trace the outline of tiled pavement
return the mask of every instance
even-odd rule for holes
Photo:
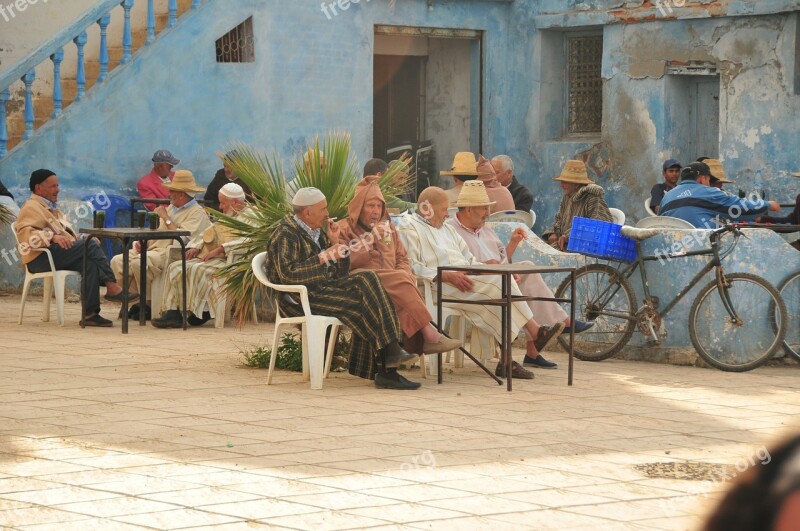
[[[112,329],[79,329],[77,304],[68,305],[66,326],[40,322],[41,302],[31,298],[23,326],[15,324],[19,295],[0,296],[2,339],[0,405],[0,528],[74,530],[213,528],[221,530],[276,528],[319,529],[379,528],[384,529],[694,529],[725,487],[725,482],[649,478],[634,465],[687,461],[739,465],[769,442],[800,427],[800,373],[796,367],[770,367],[743,374],[638,362],[576,363],[575,386],[566,387],[566,355],[555,352],[549,356],[562,366],[556,371],[537,370],[535,381],[518,381],[510,394],[471,366],[448,371],[441,387],[428,379],[417,392],[382,391],[343,373],[332,374],[321,391],[311,391],[296,373],[279,373],[271,387],[265,385],[266,371],[242,367],[240,348],[269,342],[271,326],[247,324],[243,329],[206,327],[187,331],[132,327],[124,337],[117,321]]]

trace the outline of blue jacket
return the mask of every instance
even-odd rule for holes
[[[751,201],[730,195],[714,187],[705,186],[692,180],[683,180],[675,188],[665,194],[659,209],[659,215],[675,217],[687,221],[698,228],[713,228],[717,226],[713,219],[717,217],[734,221],[751,221],[764,214],[768,211],[769,205],[764,201]]]

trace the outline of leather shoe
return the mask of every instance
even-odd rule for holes
[[[557,369],[557,364],[553,362],[546,360],[540,353],[536,358],[532,358],[526,355],[523,361],[523,365],[526,367],[534,367],[548,369]]]
[[[201,318],[191,313],[187,318],[187,323],[192,326],[201,326],[211,319],[210,312],[204,311]]]
[[[375,376],[375,387],[379,389],[411,390],[418,389],[422,384],[408,380],[395,371],[388,371],[385,373],[377,373]]]
[[[104,318],[98,314],[96,314],[90,317],[86,317],[79,323],[83,326],[90,327],[112,327],[113,325],[112,321]]]
[[[384,362],[385,368],[397,368],[402,364],[415,359],[419,356],[418,355],[409,353],[402,349],[397,342],[392,342],[384,349],[385,353],[385,358]]]
[[[512,365],[512,379],[534,379],[534,373],[525,369],[517,362],[513,360]],[[502,378],[506,377],[506,371],[503,363],[502,362],[497,365],[495,372],[495,375]]]
[[[575,320],[575,334],[579,334],[591,328],[595,325],[595,321],[585,321]],[[561,333],[564,334],[569,334],[571,330],[571,326],[566,326]]]
[[[534,343],[537,352],[541,352],[555,339],[560,335],[564,328],[564,323],[558,323],[548,326],[540,326],[537,336]]]
[[[177,310],[169,310],[157,318],[151,320],[151,325],[157,328],[183,328],[182,313]]]
[[[423,345],[423,354],[432,354],[446,352],[456,349],[462,346],[463,342],[457,339],[448,338],[443,335],[440,338],[437,342],[425,342]]]
[[[124,296],[124,292],[120,291],[118,294],[112,295],[106,294],[104,297],[106,301],[115,302],[123,302]],[[137,300],[139,298],[139,294],[135,292],[128,292],[128,300],[129,302]]]

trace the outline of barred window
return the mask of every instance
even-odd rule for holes
[[[602,119],[602,81],[601,74],[603,39],[602,35],[595,36],[579,36],[567,38],[567,47],[568,61],[567,70],[568,82],[567,89],[568,105],[567,130],[568,134],[576,134],[597,133],[601,131]]]
[[[216,41],[216,61],[219,63],[241,63],[254,62],[254,44],[252,18],[251,16],[243,22],[224,35]]]

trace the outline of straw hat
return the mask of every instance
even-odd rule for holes
[[[479,180],[472,180],[464,182],[454,207],[474,207],[489,206],[497,203],[490,200],[483,182]]]
[[[456,176],[460,175],[467,176],[477,176],[478,174],[476,169],[477,161],[474,154],[470,152],[459,152],[454,156],[453,164],[450,170],[440,172],[440,175],[447,176]]]
[[[593,184],[593,181],[589,179],[587,171],[584,162],[579,160],[568,160],[565,164],[560,175],[552,180],[577,184]]]
[[[800,179],[800,172],[794,172],[790,174],[795,177],[799,177]]]
[[[721,182],[724,184],[733,182],[727,179],[726,179],[723,167],[721,161],[717,159],[706,159],[702,162],[708,166],[712,176],[711,182],[716,180]]]
[[[197,185],[194,176],[190,170],[179,170],[175,172],[171,182],[163,185],[166,188],[172,191],[180,191],[191,195],[197,193],[204,192],[206,188]]]

